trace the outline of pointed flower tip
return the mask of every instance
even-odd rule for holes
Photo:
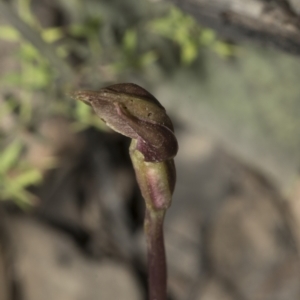
[[[67,96],[75,100],[83,102],[88,105],[91,106],[91,95],[89,95],[93,92],[82,90],[75,90],[67,93]]]

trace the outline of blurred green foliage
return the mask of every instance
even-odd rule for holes
[[[63,24],[43,25],[42,17],[34,13],[35,2],[30,0],[15,0],[14,6],[20,18],[31,26],[32,30],[38,32],[45,43],[54,46],[55,51],[54,55],[62,59],[74,69],[74,77],[69,85],[79,85],[94,89],[108,83],[120,81],[133,72],[142,76],[144,70],[148,67],[154,65],[166,71],[172,66],[181,67],[188,67],[201,58],[202,48],[211,49],[223,58],[234,54],[232,46],[219,41],[213,31],[199,27],[193,19],[172,6],[142,4],[134,5],[115,0],[108,4],[106,1],[85,1],[84,5],[79,1],[74,0],[72,5],[63,0],[60,7],[68,20]],[[22,206],[34,201],[34,196],[27,191],[27,187],[39,183],[42,178],[41,173],[28,163],[24,163],[23,156],[25,146],[21,137],[24,132],[37,135],[40,122],[48,116],[59,114],[64,116],[72,121],[74,130],[82,130],[90,126],[103,129],[104,125],[92,112],[89,107],[80,102],[74,103],[61,94],[61,86],[57,76],[59,71],[52,66],[48,58],[43,56],[40,50],[30,43],[12,25],[0,24],[0,42],[11,43],[14,50],[11,54],[17,63],[17,68],[8,69],[0,78],[0,87],[14,96],[6,97],[1,104],[0,123],[9,118],[14,121],[8,131],[0,127],[0,199],[13,199]]]
[[[37,199],[35,197],[32,193],[28,192],[27,187],[38,183],[42,181],[42,176],[39,171],[20,159],[23,146],[21,141],[14,140],[6,147],[3,150],[0,154],[0,194],[2,200],[15,200],[17,204],[24,208],[35,203]]]
[[[213,30],[202,28],[196,24],[196,21],[190,16],[186,15],[173,6],[168,13],[164,17],[150,21],[150,29],[162,36],[166,37],[176,43],[180,49],[180,57],[181,61],[184,65],[188,65],[194,62],[197,58],[199,54],[199,50],[204,46],[210,48],[221,56],[227,57],[233,55],[233,46],[225,43],[217,39],[216,35]]]

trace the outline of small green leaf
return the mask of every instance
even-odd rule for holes
[[[51,27],[53,28],[44,29],[42,33],[42,36],[45,41],[49,43],[55,42],[56,41],[62,38],[64,34],[63,33],[62,29],[57,27]]]
[[[12,27],[11,26],[7,26],[3,25],[5,26],[0,26],[0,39],[7,40],[5,41],[15,42],[20,40],[20,35],[18,31]]]
[[[194,61],[197,58],[198,54],[198,48],[193,42],[189,41],[190,42],[185,43],[181,50],[181,59],[184,64],[188,65]]]
[[[36,58],[40,56],[40,54],[38,50],[35,47],[28,43],[23,43],[20,49],[20,54],[22,59],[27,60],[36,60]]]
[[[20,207],[24,209],[27,208],[35,203],[37,199],[33,194],[23,189],[14,190],[6,189],[5,190],[1,192],[1,199],[6,200],[14,200]]]
[[[213,30],[207,29],[203,29],[200,36],[200,43],[205,46],[208,46],[212,44],[216,39],[216,35]]]
[[[41,89],[47,87],[51,80],[51,75],[46,67],[44,67],[39,65],[35,66],[34,64],[28,63],[24,65],[24,70],[22,74],[22,82],[21,82],[24,87],[29,89],[30,90],[34,89],[32,90]]]
[[[22,143],[19,141],[14,141],[5,149],[0,153],[0,173],[3,174],[13,167],[13,166],[16,162],[22,150]]]
[[[130,52],[134,51],[137,45],[137,36],[136,31],[132,30],[127,30],[124,36],[123,43],[125,50],[129,51]]]
[[[232,56],[234,52],[233,51],[233,47],[231,45],[224,42],[221,42],[219,41],[214,44],[213,48],[216,53],[223,57],[228,57]]]
[[[38,170],[34,169],[30,169],[32,170],[28,170],[20,174],[20,175],[13,179],[11,184],[12,186],[13,187],[17,189],[24,188],[30,185],[36,184],[42,181],[42,177],[41,173]]]

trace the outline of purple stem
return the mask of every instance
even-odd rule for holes
[[[145,225],[145,230],[147,242],[148,254],[148,280],[149,296],[149,300],[167,300],[167,280],[166,259],[164,242],[163,231],[163,223],[165,212],[163,211],[154,211],[150,208],[146,208]]]

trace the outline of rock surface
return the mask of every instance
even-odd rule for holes
[[[38,300],[42,299],[49,300],[59,299],[70,300],[122,299],[140,300],[143,296],[131,269],[123,263],[106,259],[98,261],[86,257],[77,249],[75,244],[64,234],[60,233],[48,226],[25,217],[19,218],[14,217],[10,221],[10,229],[13,233],[13,244],[16,251],[15,261],[16,269],[21,285],[23,299],[34,300]]]

